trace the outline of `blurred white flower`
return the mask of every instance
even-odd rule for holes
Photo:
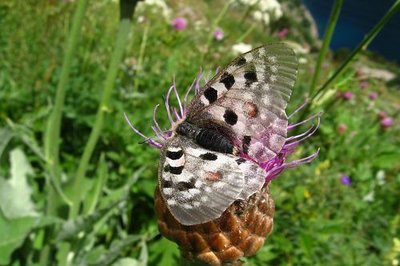
[[[382,185],[385,184],[385,171],[383,170],[379,170],[376,175],[376,178],[378,185]]]
[[[160,12],[158,11],[161,11],[161,13],[164,18],[170,20],[171,10],[168,6],[164,0],[146,0],[144,1],[139,1],[137,5],[137,8],[138,12],[143,12],[148,6],[150,10],[150,11],[154,13],[159,14]]]
[[[304,57],[300,57],[298,61],[300,64],[305,64],[309,61]]]
[[[232,51],[235,53],[233,54],[239,55],[237,54],[242,54],[251,50],[252,48],[253,47],[249,44],[242,43],[238,43],[232,46]]]
[[[240,4],[254,7],[255,11],[253,13],[252,11],[252,16],[255,20],[260,21],[267,25],[272,21],[270,20],[276,20],[280,18],[283,14],[281,6],[277,0],[237,0]]]
[[[374,200],[374,191],[370,191],[368,194],[363,197],[363,201],[368,202],[373,202]]]

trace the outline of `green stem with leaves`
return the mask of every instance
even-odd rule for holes
[[[371,30],[364,38],[345,61],[334,73],[321,87],[312,97],[313,100],[318,96],[322,97],[321,93],[332,84],[338,76],[342,73],[355,57],[357,55],[363,50],[365,50],[371,42],[383,28],[392,16],[400,10],[400,0],[397,0],[388,11],[381,19]]]
[[[109,103],[114,87],[115,80],[118,72],[119,67],[131,28],[131,20],[126,18],[121,20],[119,25],[118,34],[110,65],[106,77],[102,99],[97,112],[93,128],[87,142],[74,179],[72,183],[72,197],[73,204],[70,209],[69,218],[76,218],[79,213],[80,205],[85,193],[83,184],[84,184],[85,175],[87,171],[90,159],[101,132],[103,125],[105,115],[110,109]]]

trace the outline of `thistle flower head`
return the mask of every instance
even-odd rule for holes
[[[179,31],[186,29],[187,25],[187,22],[185,18],[181,17],[176,17],[178,18],[173,19],[172,24],[173,28],[174,28]]]
[[[172,134],[177,125],[186,119],[189,96],[192,92],[196,95],[200,92],[201,87],[200,83],[202,79],[206,83],[209,81],[205,78],[203,78],[204,72],[200,70],[199,74],[189,87],[183,97],[179,96],[174,79],[173,84],[167,92],[164,103],[166,111],[170,124],[170,128],[163,130],[157,121],[156,116],[159,105],[155,106],[153,113],[153,124],[152,128],[156,137],[155,139],[147,137],[134,127],[130,122],[127,116],[125,115],[126,120],[134,132],[143,137],[145,142],[156,148],[161,149],[168,139],[172,137]],[[278,177],[281,172],[286,169],[295,167],[299,165],[311,162],[319,154],[319,149],[314,153],[306,157],[292,161],[286,163],[286,158],[295,152],[297,146],[302,142],[314,134],[320,125],[320,118],[321,114],[317,113],[300,122],[289,124],[287,130],[288,132],[301,125],[316,121],[316,124],[311,125],[306,131],[300,134],[287,137],[284,145],[279,153],[273,158],[267,161],[258,161],[249,157],[244,158],[255,162],[266,171],[266,181],[268,182]],[[308,102],[306,102],[288,116],[289,122],[292,117],[308,104]],[[170,101],[173,96],[177,99],[178,107],[171,106]]]

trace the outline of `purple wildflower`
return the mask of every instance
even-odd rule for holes
[[[359,85],[360,89],[364,89],[368,87],[369,84],[368,81],[364,80],[361,80],[359,83]]]
[[[178,17],[174,19],[173,18],[172,25],[176,30],[180,31],[184,30],[187,26],[187,22],[185,18],[181,17]]]
[[[378,95],[376,92],[370,92],[368,95],[369,99],[372,100],[372,101],[377,99]]]
[[[144,135],[131,124],[126,114],[124,114],[126,120],[134,132],[144,138],[146,143],[156,148],[161,149],[168,139],[172,137],[173,128],[186,119],[189,94],[193,91],[196,96],[201,90],[200,81],[203,76],[203,72],[200,71],[199,75],[193,82],[184,95],[182,100],[178,94],[177,89],[174,81],[172,85],[167,92],[165,99],[165,107],[168,118],[171,124],[171,129],[167,130],[162,130],[159,125],[156,119],[156,116],[158,105],[154,108],[153,117],[153,124],[152,128],[158,140],[155,140]],[[289,162],[286,162],[286,157],[295,152],[297,146],[316,132],[320,124],[320,113],[313,115],[302,121],[288,125],[287,131],[290,131],[299,126],[310,122],[311,121],[317,120],[316,125],[311,125],[308,130],[298,135],[287,137],[286,141],[280,152],[275,157],[268,161],[258,162],[251,158],[242,155],[246,159],[254,161],[266,171],[266,181],[270,181],[278,176],[284,170],[288,168],[292,168],[302,164],[308,163],[317,157],[319,150],[306,157]],[[170,104],[171,95],[174,94],[178,104],[178,108],[172,107]],[[309,102],[305,102],[287,118],[289,119],[303,108]],[[205,78],[203,79],[207,82]]]
[[[352,182],[349,176],[347,175],[342,175],[340,179],[340,181],[343,185],[348,186],[349,186],[353,183]]]
[[[281,29],[281,30],[277,32],[277,36],[281,39],[285,38],[289,32],[288,28],[285,28]]]
[[[217,29],[214,33],[213,35],[215,40],[220,41],[224,38],[224,33],[221,29]]]
[[[380,120],[380,124],[383,129],[387,129],[393,126],[393,119],[390,117],[386,117]]]
[[[354,98],[354,94],[352,92],[348,91],[343,93],[343,97],[344,99],[349,101],[353,99]]]

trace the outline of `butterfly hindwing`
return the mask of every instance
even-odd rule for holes
[[[204,149],[195,144],[188,138],[181,136],[174,136],[163,149],[160,162],[159,180],[160,190],[173,216],[181,223],[185,225],[190,225],[203,223],[218,218],[236,199],[246,199],[251,195],[261,190],[265,180],[264,172],[257,164],[229,154],[214,152]]]
[[[225,130],[241,153],[249,156],[258,162],[266,161],[277,155],[283,146],[286,138],[288,121],[285,111],[288,102],[296,79],[298,63],[295,54],[292,49],[281,43],[266,45],[255,49],[237,58],[207,84],[193,100],[189,106],[187,120],[196,125],[207,125],[211,123]]]

